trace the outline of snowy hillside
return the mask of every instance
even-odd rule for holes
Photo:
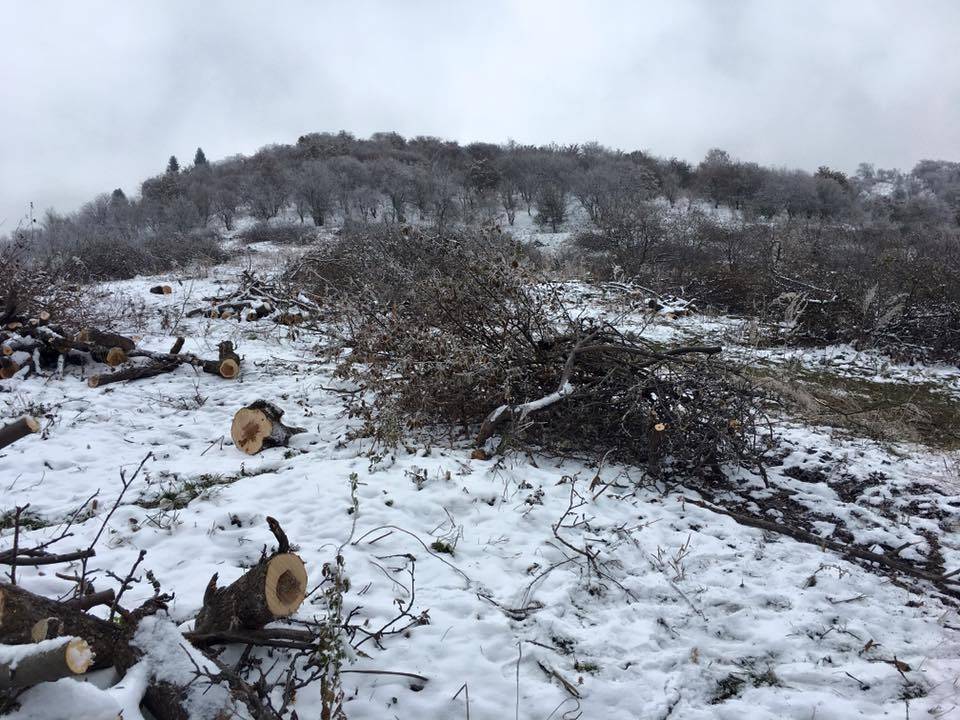
[[[890,445],[782,417],[780,463],[768,468],[768,483],[741,470],[707,493],[644,481],[636,468],[546,456],[476,454],[466,441],[430,446],[414,443],[386,455],[366,441],[351,440],[342,400],[351,388],[333,376],[326,332],[296,331],[270,321],[186,317],[183,311],[230,290],[243,268],[267,275],[291,252],[260,247],[259,251],[193,279],[163,276],[110,283],[108,298],[119,333],[135,335],[141,348],[166,352],[176,334],[187,338],[184,351],[207,357],[229,339],[243,360],[240,378],[231,382],[184,366],[151,379],[93,389],[69,366],[61,380],[55,373],[11,378],[0,385],[0,413],[6,420],[30,413],[41,420],[42,431],[0,451],[1,552],[13,546],[11,510],[29,504],[20,547],[54,537],[68,516],[96,493],[57,550],[88,547],[128,476],[144,463],[108,524],[92,561],[98,590],[111,584],[106,572],[125,577],[141,551],[147,551],[137,574],[149,569],[165,591],[175,593],[168,614],[188,630],[212,574],[229,584],[275,543],[265,517],[277,518],[306,567],[310,590],[322,584],[324,569],[341,552],[348,582],[342,613],[358,626],[341,669],[345,713],[350,719],[655,718],[959,718],[960,642],[957,584],[941,586],[839,553],[830,543],[900,549],[897,558],[921,564],[934,576],[960,568],[957,454],[918,445]],[[711,338],[776,375],[786,367],[884,382],[936,382],[960,399],[960,371],[943,366],[920,370],[842,348],[807,353],[752,349],[744,320],[637,310],[615,314],[596,289],[570,286],[582,309],[619,316],[619,322],[660,338]],[[38,686],[21,695],[17,718],[51,717],[49,708],[78,708],[70,717],[138,719],[138,678],[129,676],[117,687],[112,668]],[[260,397],[281,406],[289,423],[307,429],[283,446],[249,457],[232,445],[230,427],[235,411]],[[55,598],[71,592],[74,567],[18,567],[17,582],[34,593]],[[738,523],[729,511],[788,525],[805,520],[822,545]],[[156,636],[154,661],[172,673],[194,671],[186,650]],[[320,683],[298,690],[292,706],[301,718],[319,717]],[[294,621],[322,620],[330,610],[322,587],[301,604]],[[154,594],[146,580],[131,585],[123,600],[133,608]],[[200,718],[211,700],[196,683],[187,701]],[[259,648],[266,669],[287,650]],[[229,647],[220,659],[235,664],[244,646]],[[158,282],[172,285],[169,296],[148,293]]]

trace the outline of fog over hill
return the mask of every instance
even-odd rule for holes
[[[6,34],[0,49],[0,233],[14,228],[32,200],[38,209],[72,210],[98,193],[120,187],[130,194],[172,154],[188,157],[199,144],[213,160],[318,130],[344,128],[361,136],[384,130],[473,141],[570,144],[594,140],[626,150],[643,149],[696,162],[713,146],[761,164],[815,169],[824,163],[851,173],[861,161],[907,169],[923,158],[954,159],[960,140],[960,55],[955,50],[960,6],[947,0],[908,4],[890,2],[728,3],[449,2],[320,4],[311,2],[170,2],[129,5],[100,0],[82,3],[2,3]]]

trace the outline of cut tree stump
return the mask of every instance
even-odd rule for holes
[[[17,421],[0,428],[0,449],[5,447],[30,434],[40,431],[40,424],[34,417],[26,416]],[[2,606],[0,606],[0,612],[2,612]]]
[[[169,372],[179,367],[180,362],[159,362],[149,365],[132,367],[109,374],[93,375],[88,380],[88,386],[92,388],[101,387],[112,383],[128,381],[151,377]]]
[[[303,428],[287,426],[281,421],[284,411],[272,403],[261,399],[237,411],[232,422],[231,435],[236,447],[247,454],[252,455],[265,448],[278,447],[286,447],[294,434],[305,432]]]
[[[35,636],[35,628],[43,621],[49,624],[51,617],[59,620],[59,632],[67,636],[83,637],[87,642],[95,655],[92,667],[101,668],[113,666],[115,650],[122,637],[122,626],[88,614],[75,607],[31,593],[18,586],[0,583],[0,642],[8,644],[23,644],[32,642]]]
[[[0,645],[0,691],[29,687],[42,682],[46,682],[85,673],[94,664],[94,654],[87,642],[81,638],[68,636],[26,645]]]
[[[226,379],[234,379],[239,373],[241,359],[235,352],[232,342],[228,341],[219,343],[217,360],[203,361],[202,368],[207,373],[219,375]]]
[[[150,288],[149,291],[151,294],[166,295],[172,294],[173,290],[171,286],[167,285],[158,285]]]
[[[258,630],[278,618],[289,616],[296,611],[304,600],[307,588],[307,575],[304,564],[299,556],[289,551],[289,542],[278,522],[270,516],[267,521],[278,542],[278,549],[276,553],[261,560],[231,585],[217,588],[218,573],[213,575],[204,593],[203,606],[196,616],[194,633],[203,634],[214,633],[239,629]]]

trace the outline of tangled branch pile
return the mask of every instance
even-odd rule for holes
[[[781,224],[756,221],[719,222],[695,213],[668,221],[657,208],[648,208],[626,226],[580,233],[572,243],[595,277],[610,276],[613,270],[644,285],[698,300],[697,304],[770,321],[776,328],[772,342],[818,346],[840,343],[882,350],[898,359],[960,362],[960,235],[953,229],[901,231],[883,222],[856,226],[846,223],[828,224],[797,220]]]
[[[284,325],[298,325],[315,316],[319,309],[318,305],[307,298],[275,283],[259,277],[248,271],[244,271],[241,275],[237,288],[226,295],[202,298],[208,305],[195,308],[187,312],[187,317],[205,316],[210,318],[231,319],[250,321],[268,319]]]
[[[662,348],[597,321],[571,315],[558,288],[542,282],[527,265],[523,248],[495,231],[434,235],[408,228],[368,227],[345,232],[336,246],[315,251],[299,268],[309,268],[317,294],[341,291],[348,351],[337,372],[363,390],[351,402],[350,412],[364,421],[364,434],[394,445],[409,431],[427,430],[472,435],[479,446],[499,436],[499,449],[534,445],[550,452],[604,452],[623,460],[646,463],[653,474],[704,474],[729,461],[755,467],[765,448],[757,429],[758,398],[735,370],[712,359],[720,347]]]

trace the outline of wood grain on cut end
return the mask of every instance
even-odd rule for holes
[[[93,664],[95,659],[95,655],[87,641],[81,638],[74,638],[67,643],[65,651],[65,660],[68,668],[75,674],[82,674],[88,671]]]
[[[267,570],[265,582],[265,595],[268,609],[276,617],[287,617],[296,611],[302,603],[306,593],[307,575],[304,564],[300,557],[292,553],[283,553],[275,556],[269,560]]]
[[[128,357],[125,351],[119,347],[113,347],[106,353],[106,364],[112,367],[115,367],[126,362]]]
[[[227,379],[234,379],[239,373],[239,364],[234,360],[228,359],[220,362],[219,372],[221,376]]]
[[[256,454],[262,448],[264,439],[270,435],[272,430],[272,423],[262,411],[248,408],[242,408],[235,414],[231,428],[231,436],[236,447],[248,454]]]

